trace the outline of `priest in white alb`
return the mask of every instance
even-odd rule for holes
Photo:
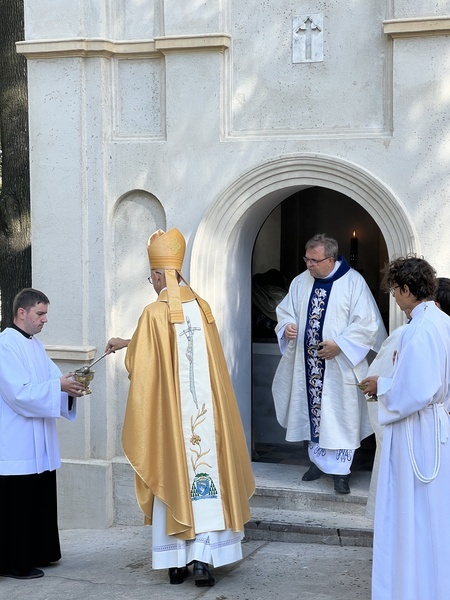
[[[368,418],[367,403],[357,384],[367,373],[368,364],[366,358],[370,350],[377,352],[386,336],[381,316],[372,294],[363,277],[348,265],[344,257],[339,255],[337,241],[323,234],[318,234],[307,242],[304,259],[307,269],[292,281],[287,295],[277,307],[278,323],[276,329],[282,357],[274,378],[272,390],[278,422],[286,429],[286,440],[292,442],[308,440],[311,465],[303,476],[304,481],[316,480],[324,473],[334,476],[334,491],[344,494],[350,492],[349,480],[354,453],[363,439],[373,432]]]

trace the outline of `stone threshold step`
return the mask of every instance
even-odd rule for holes
[[[245,534],[247,539],[258,540],[309,543],[319,543],[332,545],[372,547],[373,539],[373,522],[364,516],[325,511],[320,512],[308,511],[298,511],[278,510],[257,507],[252,509],[251,519],[245,526]]]
[[[351,493],[347,495],[335,494],[332,476],[324,475],[318,480],[310,482],[303,482],[301,478],[306,469],[304,466],[266,463],[252,463],[256,484],[255,493],[251,501],[251,506],[256,506],[298,510],[318,510],[322,509],[347,513],[355,512],[363,515],[365,510],[370,482],[371,472],[353,472],[350,479]]]
[[[345,514],[353,514],[364,515],[367,501],[367,496],[359,495],[353,491],[347,495],[337,494],[333,491],[328,492],[310,491],[306,489],[301,491],[271,488],[265,488],[257,487],[250,503],[252,507],[270,508],[276,510],[282,509],[296,511],[326,511],[337,512]]]
[[[332,476],[324,475],[319,479],[311,482],[302,482],[302,476],[308,468],[304,466],[287,464],[261,463],[252,462],[252,467],[258,491],[265,490],[275,489],[281,492],[303,492],[333,494],[333,481]],[[371,475],[370,471],[356,471],[351,474],[350,481],[350,487],[353,495],[357,497],[367,499],[369,488]]]

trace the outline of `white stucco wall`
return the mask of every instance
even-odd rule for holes
[[[450,84],[449,18],[447,2],[402,0],[343,3],[338,0],[316,2],[300,10],[323,14],[323,62],[292,63],[292,20],[299,15],[298,3],[291,0],[277,2],[233,0],[196,1],[84,0],[25,0],[26,38],[17,48],[27,56],[29,77],[33,267],[33,285],[46,291],[52,302],[44,338],[64,371],[87,363],[94,353],[99,357],[109,336],[130,337],[143,306],[154,298],[147,277],[146,239],[155,229],[178,226],[189,242],[184,272],[211,303],[217,319],[247,433],[250,437],[250,295],[251,255],[257,232],[271,210],[293,191],[317,184],[345,193],[368,210],[381,229],[390,253],[421,251],[443,276],[450,274],[450,246],[442,244],[450,218],[449,126]],[[82,402],[76,425],[61,423],[61,444],[65,463],[60,475],[62,525],[101,526],[122,522],[137,520],[131,473],[121,455],[120,434],[127,388],[122,352],[97,364],[92,396]],[[92,499],[89,511],[70,511],[75,497]],[[392,312],[391,325],[398,323],[398,313]]]

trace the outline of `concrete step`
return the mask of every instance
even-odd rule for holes
[[[302,482],[301,478],[307,467],[289,464],[252,463],[256,481],[256,491],[251,501],[252,518],[246,525],[246,538],[257,540],[318,543],[337,545],[372,546],[373,522],[364,516],[370,480],[370,472],[362,471],[353,473],[350,482],[351,494],[341,495],[334,492],[332,476],[323,476],[314,482]]]

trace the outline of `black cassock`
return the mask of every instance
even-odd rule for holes
[[[0,574],[6,574],[14,570],[24,573],[35,567],[41,567],[57,561],[61,558],[57,514],[57,504],[56,471],[46,471],[40,474],[20,475],[0,475]]]

